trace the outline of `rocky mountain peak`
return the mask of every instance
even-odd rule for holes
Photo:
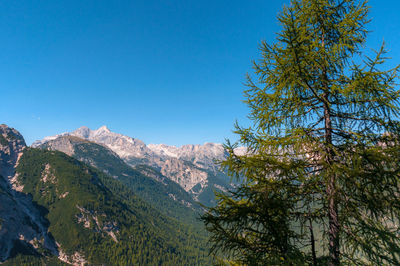
[[[212,194],[212,189],[223,186],[228,188],[229,184],[229,179],[220,171],[219,167],[215,162],[219,160],[223,160],[227,155],[222,144],[215,143],[193,144],[184,145],[179,147],[162,144],[151,144],[147,145],[140,140],[110,131],[105,125],[96,130],[91,130],[86,127],[82,127],[70,133],[65,133],[57,136],[67,135],[79,137],[104,146],[116,153],[127,164],[133,167],[142,165],[146,165],[154,168],[167,178],[177,183],[188,192],[199,195],[208,189],[208,193]],[[71,153],[71,149],[68,143],[58,141],[57,146],[51,148]],[[53,140],[58,136],[46,138],[41,141],[37,141],[35,145],[48,141]],[[55,142],[51,145],[57,144]]]
[[[25,141],[21,134],[15,129],[11,128],[4,124],[0,124],[0,174],[4,177],[9,177],[13,176],[14,172],[14,168],[17,162],[18,158],[21,154],[26,145]]]
[[[4,124],[1,124],[0,127],[0,135],[1,135],[3,140],[0,143],[0,145],[3,145],[3,147],[5,143],[4,141],[5,139],[8,143],[6,145],[10,143],[15,143],[18,145],[26,146],[25,141],[22,135],[15,129],[8,126]]]
[[[79,136],[83,138],[88,138],[90,135],[91,131],[88,127],[84,126],[81,127],[72,132],[73,135],[75,135]]]
[[[180,147],[170,146],[163,144],[149,144],[148,147],[150,149],[156,154],[163,157],[167,157],[167,156],[176,158],[192,163],[197,167],[203,168],[214,172],[217,171],[218,167],[215,163],[215,160],[223,160],[227,155],[224,149],[222,144],[205,142],[203,145],[197,144],[190,144],[184,145]]]
[[[95,131],[99,133],[101,132],[110,133],[111,132],[107,126],[104,125],[102,126],[96,130]]]

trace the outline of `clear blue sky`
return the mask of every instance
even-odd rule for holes
[[[261,40],[272,42],[279,27],[276,17],[283,4],[290,1],[266,0],[239,1],[235,0],[184,0],[102,1],[98,0],[38,1],[8,1],[0,1],[0,123],[5,123],[21,131],[28,144],[45,136],[72,130],[84,125],[94,129],[106,124],[111,130],[141,139],[147,143],[164,143],[172,145],[180,145],[190,143],[223,142],[225,138],[236,139],[231,132],[235,119],[246,125],[247,107],[242,103],[245,74],[252,71],[250,61],[259,58],[258,46]],[[368,27],[372,31],[368,38],[367,47],[377,48],[384,39],[391,52],[392,64],[400,63],[400,1],[372,0],[370,17],[372,21]]]

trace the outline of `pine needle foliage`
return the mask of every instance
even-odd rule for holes
[[[253,123],[248,129],[235,124],[235,133],[241,137],[239,143],[248,149],[245,155],[235,153],[236,144],[227,143],[228,158],[220,164],[229,174],[243,181],[233,192],[217,194],[218,204],[202,217],[207,229],[211,232],[212,254],[227,254],[232,262],[253,265],[400,265],[399,217],[400,213],[400,190],[399,103],[399,92],[396,88],[399,67],[382,71],[387,58],[384,45],[370,57],[363,54],[366,40],[369,8],[366,1],[342,0],[292,0],[290,6],[284,7],[278,18],[282,28],[273,44],[261,42],[261,59],[253,64],[256,78],[248,76],[247,89],[244,93],[250,111],[249,118]]]

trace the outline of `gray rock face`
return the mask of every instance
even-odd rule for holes
[[[132,157],[137,158],[143,159],[147,163],[152,163],[152,159],[153,153],[141,140],[132,138],[124,135],[112,132],[105,126],[103,126],[96,130],[91,130],[86,127],[82,127],[68,134],[70,135],[78,137],[101,144],[109,148],[119,155],[121,158],[128,159]]]
[[[200,183],[201,187],[206,186],[208,182],[208,178],[209,174],[203,169],[198,168],[191,164],[181,160],[174,158],[166,158],[165,161],[160,161],[160,169],[161,173],[180,185],[187,191],[191,191],[193,187]]]
[[[57,250],[55,242],[47,233],[47,223],[38,210],[32,202],[30,197],[22,192],[22,187],[18,185],[15,171],[18,161],[26,146],[23,138],[19,132],[3,124],[0,127],[0,262],[6,260],[16,245],[21,245],[34,252],[39,247],[47,249],[57,256]]]
[[[203,145],[195,145],[191,144],[187,145],[184,145],[180,147],[170,146],[163,144],[149,144],[148,147],[155,153],[160,156],[170,157],[177,158],[184,161],[190,162],[197,167],[209,170],[215,173],[218,169],[218,164],[217,166],[216,161],[223,160],[226,158],[227,154],[224,149],[222,144],[212,143],[206,143]]]
[[[48,141],[41,145],[41,147],[46,149],[53,150],[57,150],[62,152],[72,157],[75,153],[75,145],[80,143],[87,142],[89,142],[81,138],[73,136],[63,136],[57,138],[53,140]]]
[[[14,166],[16,165],[18,158],[21,154],[23,150],[26,146],[25,142],[22,136],[18,131],[3,124],[1,124],[0,127],[0,175],[7,178],[11,179],[14,174]]]

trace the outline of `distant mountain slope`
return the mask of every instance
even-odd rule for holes
[[[181,160],[186,161],[191,163],[197,167],[205,169],[210,171],[214,173],[218,172],[218,167],[215,162],[217,160],[223,160],[228,155],[224,149],[222,144],[210,143],[206,143],[203,145],[194,145],[190,144],[179,147],[162,144],[151,144],[147,145],[148,148],[158,155],[162,157],[172,157],[177,158]]]
[[[108,128],[104,126],[96,130],[92,130],[86,127],[82,127],[70,133],[65,133],[51,137],[47,137],[40,141],[35,142],[32,146],[36,147],[41,145],[60,136],[74,136],[106,146],[116,153],[122,159],[131,166],[146,165],[154,168],[162,174],[178,184],[186,191],[190,193],[194,199],[206,205],[212,205],[214,202],[214,194],[210,192],[217,190],[225,190],[231,188],[230,181],[228,177],[219,171],[214,161],[223,159],[226,155],[224,150],[221,144],[207,143],[203,145],[185,145],[179,148],[162,144],[158,145],[153,144],[147,145],[140,140],[112,132]]]
[[[159,210],[164,214],[178,219],[182,221],[183,219],[187,220],[191,217],[191,223],[195,220],[196,213],[192,211],[201,207],[192,199],[190,195],[177,184],[159,173],[158,171],[148,166],[140,165],[134,169],[126,164],[120,157],[108,148],[98,144],[73,136],[61,136],[56,139],[51,140],[39,146],[41,149],[56,150],[61,151],[100,170],[127,185],[138,196],[148,202]]]
[[[136,196],[132,190],[111,177],[61,152],[27,148],[15,149],[17,142],[11,139],[17,135],[8,133],[8,129],[5,125],[0,131],[4,140],[0,147],[0,171],[12,169],[16,166],[16,174],[0,180],[0,262],[7,259],[6,264],[20,265],[28,261],[34,264],[60,264],[54,259],[76,265],[84,264],[105,265],[206,265],[210,263],[206,250],[204,237],[183,224],[165,216]],[[17,136],[23,140],[22,136]]]

